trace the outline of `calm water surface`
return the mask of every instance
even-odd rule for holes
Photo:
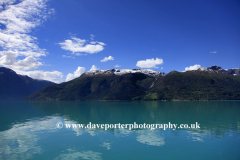
[[[184,159],[208,160],[212,159],[233,160],[240,160],[240,101],[208,101],[164,102],[160,101],[138,102],[65,102],[0,101],[0,159],[6,160],[25,159],[54,159],[58,160],[81,159],[86,160],[90,159],[97,160],[120,160],[135,159],[142,160],[149,159],[153,160],[158,159]],[[186,129],[159,129],[151,130],[150,128],[140,129],[110,129],[106,130],[98,128],[85,129],[75,128],[66,128],[64,124],[89,124],[90,121],[93,124],[132,124],[135,122],[138,124],[167,124],[170,122],[173,124],[192,124],[198,122],[201,128],[195,129],[188,128]],[[59,122],[63,124],[63,128],[56,128]]]

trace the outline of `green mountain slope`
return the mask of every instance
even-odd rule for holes
[[[80,77],[71,81],[64,83],[47,87],[37,92],[26,98],[28,100],[131,100],[132,98],[146,94],[147,87],[154,81],[154,78],[141,73],[136,73],[134,74],[126,74],[121,76],[113,75],[95,75],[93,76],[83,75]]]
[[[240,77],[219,73],[210,73],[202,71],[197,71],[179,72],[173,71],[168,74],[163,78],[158,80],[155,85],[149,92],[152,94],[156,94],[157,99],[164,100],[240,100]]]
[[[150,75],[142,73],[128,73],[116,75],[111,72],[111,69],[106,72],[101,71],[88,74],[84,74],[78,78],[68,82],[47,87],[37,92],[26,98],[26,100],[240,100],[240,77],[227,74],[225,72],[209,71],[203,71],[199,70],[195,71],[179,72],[173,71],[164,76],[162,75]]]

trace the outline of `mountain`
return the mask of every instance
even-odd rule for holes
[[[147,75],[156,77],[160,76],[164,76],[165,74],[166,73],[155,71],[156,70],[146,69],[111,69],[107,70],[95,70],[86,72],[82,75],[98,75],[103,74],[107,75],[105,74],[112,75],[118,75],[118,76],[131,73],[142,73]]]
[[[44,88],[37,92],[26,98],[26,100],[236,100],[240,100],[240,84],[239,69],[224,70],[218,66],[212,66],[207,68],[202,68],[193,71],[181,72],[173,71],[167,74],[161,73],[153,70],[135,69],[120,69],[98,70],[86,72],[79,77],[71,81],[51,86]]]
[[[214,66],[206,67],[208,68],[202,67],[199,69],[198,70],[207,72],[212,73],[220,73],[229,75],[240,76],[240,70],[239,68],[227,69],[225,70],[220,67],[221,66],[215,65]]]
[[[154,94],[158,96],[156,99],[167,100],[240,100],[240,77],[227,74],[223,73],[200,71],[199,70],[195,71],[179,72],[174,71],[170,72],[163,78],[156,82],[154,87],[149,91],[150,96]],[[144,99],[152,99],[145,96]]]
[[[45,87],[52,85],[56,84],[55,83],[48,81],[43,80],[39,80],[33,79],[27,76],[23,76],[18,74],[12,70],[4,67],[0,67],[0,99],[3,100],[7,100],[22,99]]]
[[[157,78],[162,76],[162,74],[156,71],[136,69],[137,70],[123,70],[112,69],[108,70],[98,70],[86,72],[79,77],[71,81],[60,84],[47,87],[41,90],[26,98],[26,99],[31,100],[130,100],[134,97],[141,95],[145,95],[145,92],[153,82]]]

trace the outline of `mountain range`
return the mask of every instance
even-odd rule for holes
[[[224,69],[216,65],[205,68],[203,67],[196,70],[181,72],[173,71],[167,74],[149,69],[119,69],[99,70],[89,71],[84,73],[79,77],[71,81],[46,87],[27,97],[26,100],[240,100],[240,69],[238,68],[224,70]]]
[[[0,100],[11,100],[22,99],[45,87],[52,85],[56,84],[54,83],[49,81],[33,79],[27,76],[20,75],[15,72],[12,70],[4,67],[0,67]]]

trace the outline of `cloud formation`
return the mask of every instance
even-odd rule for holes
[[[113,67],[117,67],[115,68],[121,67],[121,66],[117,64],[118,65],[116,65]]]
[[[3,7],[5,8],[0,14],[0,23],[6,27],[0,30],[0,45],[5,51],[9,51],[15,54],[15,57],[22,56],[32,56],[37,57],[44,56],[48,53],[43,49],[39,48],[36,42],[37,38],[32,36],[28,34],[32,29],[41,24],[41,22],[47,18],[47,16],[53,12],[53,10],[48,10],[46,6],[47,0],[26,0],[14,5],[9,5],[13,3],[7,3],[7,6]]]
[[[15,70],[16,72],[17,73],[21,75],[26,75],[35,79],[39,79],[39,80],[41,79],[51,81],[57,83],[58,83],[62,82],[63,78],[63,74],[61,72],[57,71],[44,71],[40,70],[28,71],[19,70]]]
[[[185,68],[185,71],[197,70],[197,69],[201,68],[201,65],[197,64],[196,64],[195,65],[188,67]]]
[[[37,44],[37,38],[29,34],[33,28],[40,25],[44,21],[55,11],[53,9],[49,9],[46,4],[48,0],[18,0],[20,1],[12,0],[2,0],[0,3],[0,25],[2,26],[0,29],[0,46],[3,50],[0,53],[0,65],[10,68],[14,70],[19,74],[27,75],[33,78],[49,80],[54,82],[58,82],[62,77],[62,73],[57,71],[52,72],[39,70],[37,71],[26,71],[29,70],[36,69],[45,63],[39,61],[41,56],[45,56],[48,54],[45,49],[39,48]],[[25,57],[22,59],[18,58],[20,57]]]
[[[79,66],[76,71],[75,70],[73,74],[71,73],[68,74],[66,78],[66,81],[69,81],[80,76],[81,75],[85,72],[85,68],[83,67],[81,67]]]
[[[209,53],[214,53],[214,54],[218,52],[216,51],[212,51]]]
[[[71,53],[77,55],[82,55],[78,53],[88,53],[90,54],[97,53],[103,50],[105,48],[102,46],[106,45],[102,42],[94,41],[92,41],[88,43],[87,44],[87,40],[78,38],[76,37],[71,37],[71,39],[66,40],[63,42],[59,43],[62,49],[69,51],[73,52]]]
[[[110,60],[114,60],[114,57],[110,56],[109,57],[105,57],[102,61],[101,59],[101,62],[105,62]]]
[[[152,58],[152,59],[141,60],[137,62],[136,66],[142,68],[158,68],[157,65],[159,65],[163,64],[163,59],[155,58],[157,59]]]
[[[29,56],[22,60],[16,60],[15,54],[14,54],[11,52],[1,51],[3,52],[0,52],[1,57],[0,60],[0,64],[6,67],[14,69],[23,70],[29,70],[38,68],[39,66],[44,65],[41,62],[37,61],[37,59],[35,57],[31,56]]]
[[[90,38],[93,42],[95,36],[92,34],[91,33]]]
[[[100,69],[98,68],[94,65],[93,64],[90,70],[91,71]]]
[[[71,58],[75,59],[76,58],[72,56],[62,55],[62,57],[67,58]]]

